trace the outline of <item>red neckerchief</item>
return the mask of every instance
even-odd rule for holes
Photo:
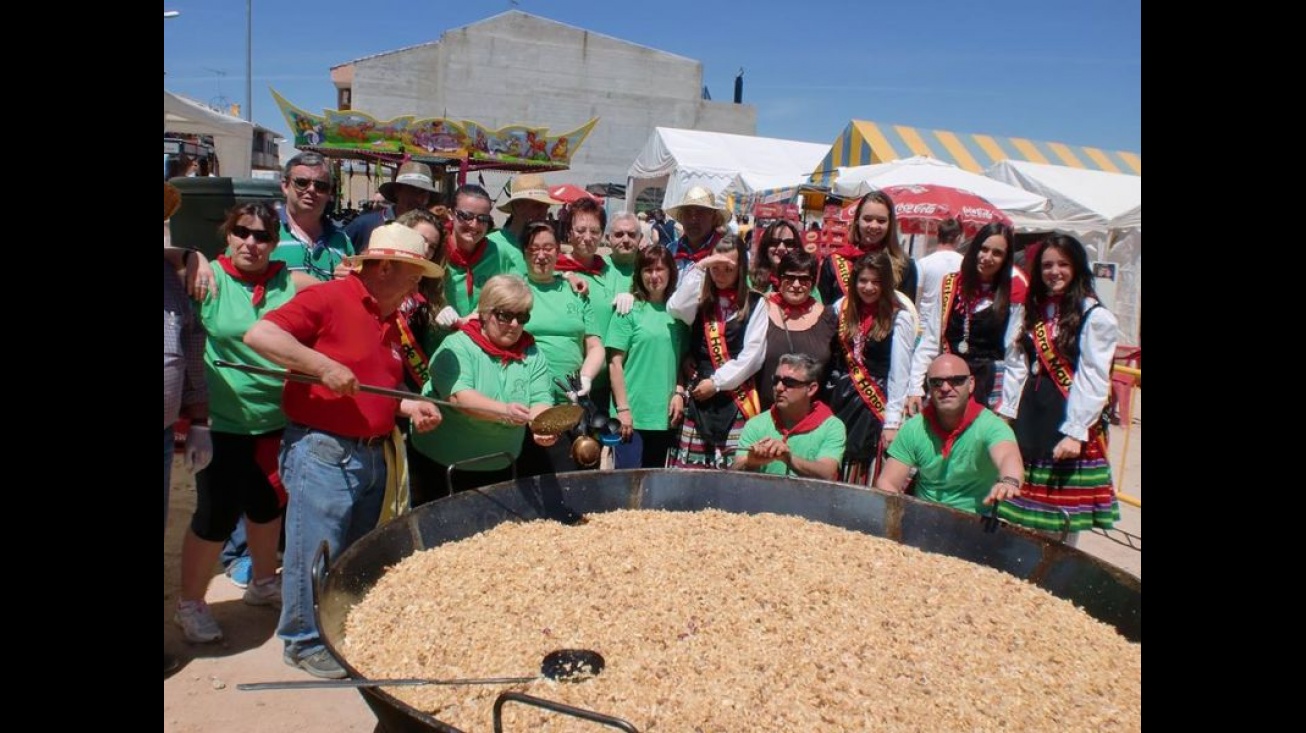
[[[942,451],[942,457],[947,458],[955,441],[981,413],[984,408],[972,398],[967,403],[964,414],[956,427],[950,433],[944,430],[938,420],[937,412],[933,404],[928,405],[921,410],[927,424],[933,433],[943,440]]]
[[[536,342],[532,335],[524,331],[514,346],[507,348],[500,347],[493,343],[482,331],[482,322],[477,318],[469,318],[463,324],[460,329],[465,333],[484,351],[490,356],[498,358],[505,366],[510,360],[525,361],[525,350]]]
[[[717,242],[721,239],[722,235],[715,231],[708,240],[701,248],[696,251],[689,251],[689,245],[687,236],[680,238],[676,243],[677,247],[674,256],[674,261],[687,260],[693,263],[696,263],[707,257],[713,250]]]
[[[472,298],[474,283],[473,268],[483,257],[489,241],[483,237],[470,254],[464,254],[454,241],[450,240],[447,246],[448,264],[466,269],[466,288],[468,297]]]
[[[717,290],[718,299],[723,299],[729,302],[732,313],[739,310],[739,292],[735,289],[729,290]],[[722,315],[722,321],[726,320],[724,311]],[[720,301],[718,300],[718,308],[720,308]]]
[[[592,256],[591,265],[584,265],[570,255],[562,255],[558,259],[555,265],[555,269],[561,271],[568,271],[579,272],[595,276],[601,276],[607,267],[606,261],[598,255]]]
[[[786,320],[794,320],[804,317],[812,308],[815,303],[815,298],[809,293],[805,301],[796,305],[789,304],[779,292],[768,295],[768,301],[778,307],[782,312]]]
[[[827,419],[833,416],[833,412],[826,404],[819,400],[811,402],[811,408],[808,414],[801,419],[793,428],[786,430],[783,426],[783,421],[776,406],[770,409],[771,417],[776,429],[782,436],[782,441],[787,443],[788,438],[793,435],[803,434],[813,431]]]
[[[234,279],[243,283],[253,285],[252,304],[257,307],[262,304],[265,297],[265,284],[279,272],[285,266],[285,262],[277,261],[270,262],[262,274],[255,275],[249,274],[238,269],[226,253],[218,256],[218,262],[224,271]]]
[[[768,280],[771,291],[778,292],[781,288],[781,282],[776,274],[771,273]]]

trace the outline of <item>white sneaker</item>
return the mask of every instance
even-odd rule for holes
[[[180,602],[172,620],[182,628],[185,637],[188,641],[196,643],[204,643],[216,641],[223,639],[223,633],[206,603],[200,602]]]
[[[250,582],[243,595],[243,600],[246,604],[254,606],[272,606],[279,609],[282,604],[282,588],[281,577],[278,573],[270,578]]]

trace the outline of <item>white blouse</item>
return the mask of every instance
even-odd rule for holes
[[[923,330],[921,339],[917,345],[912,362],[909,388],[907,394],[911,396],[921,396],[925,394],[924,381],[929,365],[940,353],[941,329],[942,324],[940,310],[942,306],[939,298],[922,312]],[[1004,340],[1005,348],[1008,352],[1019,336],[1023,323],[1023,305],[1011,302]]]
[[[1079,343],[1080,354],[1068,398],[1065,418],[1059,429],[1062,434],[1080,441],[1087,441],[1089,428],[1098,421],[1110,394],[1110,378],[1118,336],[1118,323],[1116,318],[1105,306],[1092,309],[1082,327]],[[1001,415],[1014,418],[1018,415],[1021,395],[1032,363],[1042,370],[1037,354],[1026,355],[1017,342],[1008,344],[1004,366],[1003,401],[998,411]],[[1098,302],[1092,298],[1086,298],[1083,305],[1085,311]]]
[[[734,390],[761,368],[766,355],[766,337],[769,320],[764,300],[760,300],[750,313],[744,336],[744,342],[739,353],[716,369],[711,379],[718,391]],[[683,272],[675,290],[667,300],[667,310],[692,328],[698,312],[698,301],[705,275],[704,271],[695,266],[690,266]],[[737,312],[726,321],[735,320],[738,316]],[[698,338],[699,334],[692,334],[691,338]]]

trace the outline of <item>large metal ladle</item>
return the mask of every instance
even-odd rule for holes
[[[530,426],[533,432],[542,435],[558,435],[576,426],[583,417],[584,409],[574,405],[558,405],[547,409],[531,421]],[[319,385],[323,384],[321,378],[288,370],[274,369],[254,365],[235,363],[222,360],[214,360],[214,366],[234,369],[250,373],[275,377],[287,380]],[[359,391],[400,399],[408,399],[424,401],[437,405],[467,411],[465,408],[450,402],[403,390],[360,384]],[[476,410],[471,412],[506,416],[505,413]]]
[[[250,691],[285,689],[350,688],[393,686],[455,685],[476,684],[524,684],[543,679],[550,679],[563,682],[579,682],[596,676],[602,672],[606,663],[602,655],[595,651],[584,649],[562,649],[549,652],[541,662],[539,676],[451,679],[444,680],[421,678],[375,679],[307,680],[282,681],[238,684],[237,690]]]

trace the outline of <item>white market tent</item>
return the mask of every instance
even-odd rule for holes
[[[1120,345],[1140,345],[1141,283],[1141,176],[1020,161],[1004,160],[987,169],[986,176],[1047,197],[1052,204],[1045,217],[1012,217],[1018,232],[1059,232],[1073,235],[1090,249],[1090,259],[1115,265],[1115,280],[1098,279],[1097,285],[1104,304],[1114,312],[1120,323]]]
[[[685,192],[693,186],[704,186],[717,195],[719,204],[727,194],[746,198],[758,191],[796,185],[806,181],[812,171],[830,149],[828,145],[780,139],[662,127],[657,127],[628,171],[626,207],[632,211],[641,190],[652,187],[665,187],[662,208],[674,206],[681,201]]]
[[[164,131],[213,136],[215,151],[223,176],[243,178],[251,176],[253,126],[250,122],[214,110],[198,102],[164,90]]]
[[[851,198],[860,197],[871,191],[897,185],[939,185],[968,191],[981,197],[1008,214],[1040,215],[1048,211],[1050,204],[1047,197],[976,173],[972,173],[947,162],[926,156],[916,156],[878,164],[838,168],[832,192],[840,197]]]

